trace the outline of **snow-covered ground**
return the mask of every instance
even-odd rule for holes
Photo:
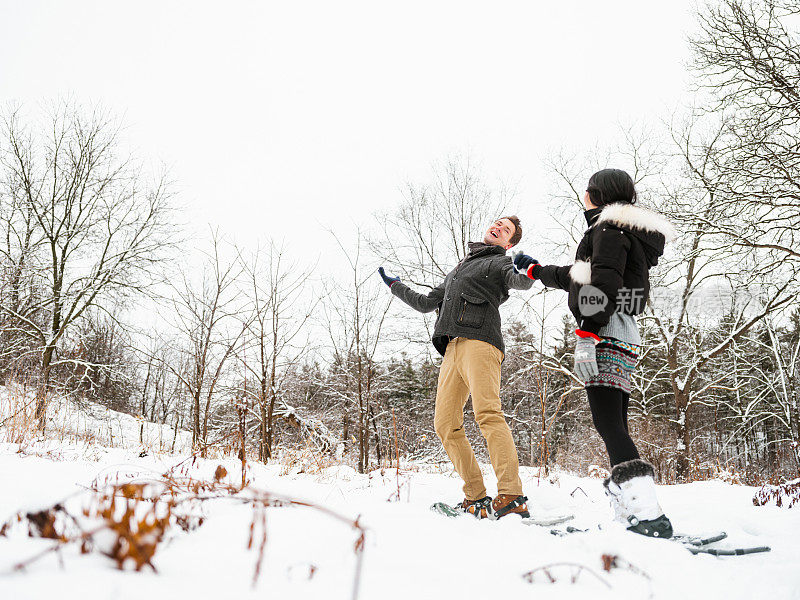
[[[537,469],[522,469],[523,482],[532,506],[541,517],[570,511],[577,516],[568,525],[591,530],[558,538],[549,527],[526,526],[514,520],[478,521],[466,516],[450,520],[427,509],[435,501],[457,502],[461,497],[460,482],[447,465],[413,463],[364,475],[309,451],[286,452],[270,465],[247,464],[248,491],[193,504],[189,508],[204,524],[187,532],[176,526],[168,530],[152,561],[157,570],[117,570],[115,562],[97,552],[82,555],[76,543],[29,563],[28,559],[56,545],[52,540],[28,537],[26,522],[15,522],[0,539],[0,600],[61,599],[222,598],[353,598],[358,562],[355,547],[360,535],[353,522],[366,529],[357,593],[360,599],[465,599],[491,597],[584,598],[741,598],[800,599],[800,508],[754,507],[753,488],[716,481],[660,487],[661,504],[678,530],[698,534],[724,530],[730,537],[716,547],[771,546],[772,552],[738,557],[694,556],[676,543],[645,538],[612,526],[600,478],[559,473],[541,480]],[[18,514],[38,511],[63,501],[68,512],[80,519],[82,510],[98,502],[90,488],[118,483],[162,480],[165,472],[194,480],[213,481],[220,463],[227,472],[219,484],[241,485],[241,465],[236,459],[201,459],[188,456],[189,434],[98,407],[54,399],[48,410],[48,437],[42,440],[32,425],[32,394],[18,388],[0,388],[0,526]],[[267,539],[257,584],[252,585],[261,543],[261,514],[243,500],[259,491],[306,502],[333,512],[344,520],[313,507],[295,506],[269,507],[266,512]],[[617,556],[618,569],[603,570],[603,556]],[[565,563],[536,573],[531,583],[523,575],[541,566]],[[484,468],[490,493],[496,483],[489,467]]]
[[[315,457],[286,455],[279,464],[249,464],[248,477],[252,487],[312,502],[358,521],[367,529],[358,597],[362,599],[585,598],[748,598],[800,598],[800,510],[752,505],[753,488],[714,481],[660,487],[662,504],[678,530],[698,533],[720,529],[728,531],[730,546],[772,546],[771,553],[722,558],[692,554],[674,542],[650,539],[612,528],[556,538],[547,527],[525,526],[509,519],[496,522],[444,518],[429,511],[430,503],[440,500],[455,502],[461,498],[459,482],[446,465],[406,465],[398,474],[392,469],[361,475],[349,467],[318,462]],[[358,536],[354,527],[308,507],[273,507],[266,510],[267,544],[258,585],[251,586],[260,538],[257,530],[253,549],[247,549],[254,512],[234,496],[205,502],[204,525],[190,532],[172,528],[152,561],[158,570],[119,571],[113,561],[96,553],[81,555],[76,547],[48,555],[17,572],[12,566],[51,546],[53,541],[27,537],[21,527],[12,528],[7,537],[0,537],[0,600],[58,599],[224,598],[352,598],[356,562],[354,546]],[[140,458],[141,451],[63,444],[56,456],[51,441],[25,444],[0,443],[0,523],[18,512],[43,508],[74,494],[72,503],[86,502],[92,482],[148,479],[183,461],[181,474],[211,480],[218,464],[224,464],[231,484],[242,480],[238,460],[184,460],[188,457],[152,453]],[[600,479],[560,473],[549,481],[539,480],[535,469],[523,469],[524,489],[539,513],[555,513],[567,506],[577,515],[572,524],[580,528],[610,522]],[[574,566],[550,568],[555,584],[542,572],[530,584],[522,575],[538,566],[563,562],[588,567],[573,583]],[[602,555],[615,555],[635,568],[603,571]],[[490,493],[495,481],[487,470]]]

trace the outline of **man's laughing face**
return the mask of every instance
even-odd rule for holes
[[[514,224],[507,218],[502,218],[494,222],[487,230],[483,238],[484,244],[501,246],[506,249],[510,249],[512,245],[510,241],[515,232],[516,228]]]

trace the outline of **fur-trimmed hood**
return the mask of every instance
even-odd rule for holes
[[[559,288],[568,292],[568,305],[581,330],[598,335],[609,322],[615,312],[633,316],[641,314],[645,307],[650,293],[649,273],[663,253],[666,239],[674,237],[674,230],[666,219],[650,211],[635,206],[611,204],[603,208],[595,208],[584,212],[588,227],[576,248],[574,264],[569,266],[548,265],[533,269],[532,274],[548,287]],[[606,302],[601,306],[593,301],[602,293]],[[587,283],[595,288],[583,290]]]
[[[673,225],[663,216],[651,210],[636,205],[617,203],[588,211],[586,216],[591,226],[595,227],[603,223],[607,223],[624,230],[637,237],[643,245],[651,267],[657,264],[658,258],[663,254],[665,243],[673,240],[677,237],[677,233]]]
[[[651,210],[635,205],[618,203],[608,205],[602,208],[595,223],[608,222],[623,227],[632,231],[638,230],[643,231],[657,232],[662,234],[667,242],[673,241],[677,235],[675,228],[665,217]]]

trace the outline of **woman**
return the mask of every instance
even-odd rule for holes
[[[585,385],[595,427],[604,441],[612,468],[610,476],[604,483],[617,519],[636,532],[658,537],[671,537],[672,529],[669,519],[663,514],[656,497],[653,466],[641,459],[628,430],[627,416],[630,393],[630,376],[639,355],[641,340],[634,316],[643,311],[650,291],[648,273],[663,253],[665,242],[674,237],[674,230],[667,220],[652,211],[636,206],[637,194],[631,177],[623,170],[605,169],[591,175],[584,198],[585,214],[588,228],[578,246],[575,263],[570,266],[544,266],[525,254],[517,255],[514,260],[515,268],[548,286],[568,291],[568,305],[578,323],[575,356],[575,372]]]

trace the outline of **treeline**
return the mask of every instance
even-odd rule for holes
[[[334,276],[312,280],[310,265],[294,261],[287,249],[270,242],[252,251],[232,247],[214,232],[203,256],[191,263],[177,260],[186,253],[167,175],[154,176],[120,150],[118,122],[100,110],[87,110],[68,102],[57,104],[46,118],[29,118],[19,106],[4,111],[0,150],[0,377],[37,390],[30,410],[39,428],[46,427],[48,401],[55,393],[101,404],[191,431],[196,452],[242,449],[264,461],[289,447],[304,446],[350,461],[362,471],[403,457],[444,458],[432,428],[438,357],[432,354],[429,339],[435,315],[421,316],[396,305],[374,271],[379,264],[421,291],[436,286],[491,221],[517,201],[504,186],[488,184],[470,159],[454,159],[436,168],[429,182],[408,184],[399,206],[339,243],[344,268]],[[798,9],[789,2],[725,0],[700,10],[692,46],[697,89],[690,105],[659,124],[630,127],[598,151],[556,151],[543,159],[550,175],[551,244],[524,248],[543,262],[569,262],[582,230],[582,193],[589,174],[608,165],[625,169],[635,178],[641,202],[668,216],[680,234],[652,273],[654,296],[640,322],[645,346],[633,383],[631,425],[644,455],[656,465],[662,478],[685,480],[727,470],[748,479],[797,473],[800,464],[800,318],[796,307],[800,261],[800,36],[792,24]],[[581,470],[605,461],[579,384],[570,372],[573,333],[557,291],[515,295],[505,308],[507,352],[503,367],[503,401],[524,464],[547,466],[554,464]],[[467,432],[480,450],[479,434],[467,418]],[[524,223],[528,235],[543,223]]]

